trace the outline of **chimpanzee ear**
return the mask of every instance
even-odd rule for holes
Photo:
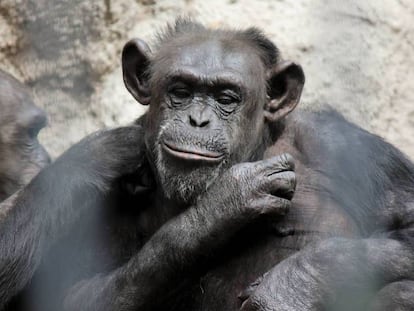
[[[282,118],[292,111],[296,106],[298,104],[305,81],[305,77],[301,66],[289,61],[283,61],[275,65],[269,73],[267,82],[268,88],[267,90],[268,100],[265,106],[265,117],[268,121],[273,122]]]
[[[150,102],[151,94],[150,94],[148,70],[150,63],[150,59],[151,51],[147,43],[140,39],[133,39],[128,42],[125,45],[122,52],[122,62],[123,78],[125,85],[128,90],[138,102],[144,105],[148,105]]]

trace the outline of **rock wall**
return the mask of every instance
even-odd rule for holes
[[[166,0],[0,0],[0,68],[13,74],[32,87],[36,102],[47,110],[50,117],[49,127],[42,133],[41,138],[54,157],[86,134],[102,127],[125,124],[131,121],[143,111],[143,107],[136,103],[124,88],[120,68],[120,53],[123,45],[129,38],[138,37],[151,41],[156,31],[179,15],[191,16],[211,27],[230,27],[243,28],[254,25],[262,28],[277,44],[285,57],[299,62],[303,65],[307,78],[301,106],[306,109],[319,109],[322,105],[329,104],[342,111],[349,119],[386,138],[414,159],[414,2],[410,0],[358,1],[312,0],[234,0],[224,1],[182,0],[176,1]]]

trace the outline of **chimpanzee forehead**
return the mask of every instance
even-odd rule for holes
[[[236,76],[242,79],[261,78],[263,74],[263,65],[259,56],[252,47],[240,42],[216,39],[208,39],[182,43],[173,47],[168,56],[168,72],[175,72],[183,70],[188,70],[194,75],[206,78],[218,78],[221,76]]]

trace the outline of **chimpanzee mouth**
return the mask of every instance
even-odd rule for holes
[[[163,149],[169,154],[175,157],[185,160],[195,161],[199,161],[211,163],[216,163],[221,162],[224,157],[224,153],[218,153],[206,150],[201,150],[199,149],[178,147],[173,145],[170,143],[163,142]]]

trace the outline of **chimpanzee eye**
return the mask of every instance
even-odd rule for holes
[[[169,90],[169,94],[177,98],[181,99],[185,99],[191,96],[191,92],[186,88],[181,87],[177,87],[175,88],[171,88],[173,89]]]
[[[28,125],[24,128],[26,132],[30,139],[35,139],[38,135],[41,129],[45,127],[47,122],[47,121],[46,117],[42,114],[33,118]]]
[[[220,96],[217,100],[220,104],[227,105],[231,104],[236,101],[235,99],[229,96]]]
[[[216,99],[217,102],[223,105],[229,105],[231,104],[240,102],[240,96],[237,94],[233,92],[230,92],[226,93],[222,93],[217,96]]]

